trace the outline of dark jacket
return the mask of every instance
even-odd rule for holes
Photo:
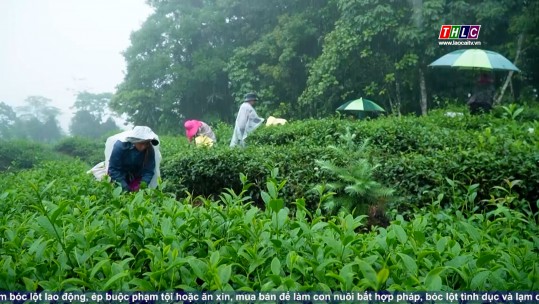
[[[155,156],[153,148],[151,144],[145,151],[139,152],[131,142],[123,142],[118,140],[114,145],[109,162],[108,173],[112,180],[120,183],[124,190],[128,190],[128,185],[134,178],[141,178],[143,182],[149,185],[155,173]]]

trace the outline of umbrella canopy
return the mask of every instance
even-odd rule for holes
[[[353,100],[346,103],[337,108],[337,111],[380,111],[384,112],[384,109],[372,101],[362,98],[358,98],[360,99]]]
[[[497,70],[515,71],[520,73],[520,71],[517,67],[501,54],[492,51],[477,49],[462,49],[460,50],[454,51],[443,56],[428,65],[431,67],[450,67],[474,69]]]

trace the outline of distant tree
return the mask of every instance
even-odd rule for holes
[[[101,133],[100,128],[100,122],[88,111],[84,110],[80,110],[76,112],[71,120],[71,123],[69,129],[71,135],[76,136],[86,137],[93,138],[100,136]]]
[[[96,118],[102,119],[106,114],[110,102],[113,95],[112,93],[92,93],[85,91],[78,93],[73,108],[79,111],[87,111]]]
[[[322,51],[321,37],[333,29],[333,25],[338,17],[337,4],[335,0],[325,1],[308,1],[290,0],[283,6],[275,5],[270,7],[278,16],[275,27],[246,47],[238,47],[228,62],[227,70],[232,90],[236,96],[236,101],[240,101],[245,92],[257,91],[263,103],[257,106],[259,112],[269,114],[291,116],[298,112],[297,99],[302,93],[306,85],[309,65]]]
[[[516,97],[519,86],[533,92],[539,82],[539,1],[523,0],[402,0],[281,0],[261,1],[216,0],[192,1],[147,0],[154,10],[139,30],[131,34],[131,45],[124,53],[127,66],[126,76],[109,104],[116,113],[128,115],[128,122],[147,125],[160,132],[178,129],[178,123],[187,117],[203,119],[207,117],[233,121],[240,99],[247,91],[256,91],[260,97],[259,110],[262,115],[279,113],[291,118],[321,117],[333,114],[341,103],[361,96],[371,98],[393,113],[428,113],[429,108],[442,106],[441,99],[445,102],[466,96],[473,78],[473,72],[428,68],[428,64],[446,53],[468,46],[440,46],[438,39],[441,24],[481,24],[481,48],[500,52],[518,63],[522,73],[507,77],[502,87]]]
[[[97,138],[111,132],[119,129],[113,119],[109,117],[105,120],[107,113],[108,106],[113,95],[112,93],[101,93],[97,94],[84,91],[79,93],[73,106],[77,110],[73,117],[69,128],[71,135],[92,138]]]
[[[46,119],[46,120],[44,124],[43,125],[43,133],[41,139],[42,141],[47,142],[55,142],[62,138],[63,134],[62,130],[61,129],[55,116],[51,115]]]
[[[0,139],[8,139],[14,137],[14,126],[18,120],[16,113],[10,106],[3,102],[0,102]]]
[[[54,142],[60,139],[63,135],[57,119],[58,115],[61,113],[59,109],[50,105],[53,100],[40,96],[31,96],[25,99],[25,105],[17,108],[20,117],[14,126],[15,132],[17,137],[47,143]]]
[[[58,141],[63,135],[61,130],[55,117],[51,116],[43,122],[36,118],[37,117],[29,116],[24,119],[19,120],[15,125],[15,129],[14,133],[17,138],[25,139],[35,141],[37,142],[50,143]]]
[[[223,120],[232,120],[239,106],[235,101],[240,100],[247,90],[257,90],[271,82],[274,87],[263,93],[273,100],[288,100],[299,93],[305,72],[304,68],[297,69],[297,65],[307,63],[306,54],[317,51],[316,42],[319,36],[313,33],[315,28],[311,19],[305,27],[301,18],[283,16],[280,22],[278,16],[305,11],[307,4],[317,3],[316,8],[322,7],[325,1],[319,0],[312,1],[286,0],[260,1],[215,0],[209,1],[147,1],[156,10],[145,22],[139,31],[133,33],[131,37],[132,44],[124,53],[127,65],[127,74],[112,101],[111,106],[116,112],[129,115],[129,121],[135,124],[145,124],[158,131],[171,131],[178,128],[178,122],[187,117],[218,117]],[[257,70],[266,58],[272,61]],[[299,78],[298,85],[289,84]],[[284,91],[289,95],[276,96]],[[313,8],[306,16],[312,17]],[[319,19],[317,24],[323,24],[324,19]],[[305,39],[299,34],[308,33]],[[256,43],[262,36],[264,41]],[[259,83],[256,77],[263,77]],[[282,25],[274,30],[277,23]],[[273,47],[264,51],[267,46]],[[250,54],[250,49],[256,53]]]
[[[111,133],[113,131],[119,131],[119,129],[117,125],[114,120],[110,117],[106,120],[106,121],[101,124],[103,132],[103,134]]]
[[[40,96],[30,96],[25,99],[26,105],[17,108],[21,119],[29,119],[34,117],[41,122],[44,123],[52,116],[56,118],[61,112],[57,107],[51,106],[52,100],[48,98]]]

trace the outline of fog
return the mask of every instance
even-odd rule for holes
[[[1,0],[0,5],[0,102],[4,102],[14,108],[23,105],[26,98],[33,95],[43,96],[52,100],[52,105],[63,111],[59,119],[62,128],[67,131],[73,110],[71,109],[77,92],[86,90],[92,93],[114,92],[117,86],[123,79],[125,71],[125,62],[121,54],[130,44],[130,33],[138,29],[152,11],[143,0]]]

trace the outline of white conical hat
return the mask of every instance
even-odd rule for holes
[[[152,145],[157,146],[159,143],[158,137],[149,127],[145,126],[135,126],[132,130],[127,132],[125,139],[131,143],[135,143],[143,141],[151,141]]]

